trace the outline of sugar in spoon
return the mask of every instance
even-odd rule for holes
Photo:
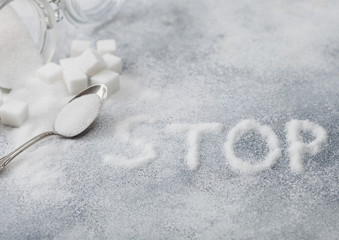
[[[77,95],[72,99],[61,110],[58,114],[55,120],[54,125],[54,130],[42,133],[33,138],[22,145],[4,157],[0,159],[0,171],[13,159],[19,154],[34,144],[40,141],[48,136],[56,135],[67,138],[71,138],[76,136],[80,134],[86,130],[97,117],[100,110],[106,99],[107,95],[107,89],[105,85],[100,84],[98,85],[94,85],[86,89]]]

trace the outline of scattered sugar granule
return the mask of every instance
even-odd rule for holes
[[[66,105],[59,113],[55,121],[54,128],[56,132],[64,136],[68,137],[72,137],[79,134],[83,131],[94,121],[97,116],[101,106],[100,101],[100,97],[95,94],[88,94],[75,99]]]
[[[291,170],[297,173],[304,171],[304,157],[307,152],[312,156],[313,156],[320,152],[323,148],[323,146],[327,143],[328,137],[327,133],[325,129],[319,125],[308,120],[290,120],[286,125],[287,135],[287,139],[289,144],[290,166]],[[304,143],[301,133],[303,131],[310,132],[315,139],[308,143]]]
[[[222,125],[218,123],[202,123],[200,124],[172,124],[168,126],[166,130],[171,132],[178,133],[176,132],[182,133],[186,133],[187,131],[187,140],[188,148],[186,158],[187,164],[190,169],[193,170],[197,169],[200,165],[200,159],[199,150],[202,139],[202,134],[207,133],[219,133],[222,129]]]
[[[151,161],[157,158],[158,156],[152,143],[144,139],[133,139],[131,134],[133,126],[144,123],[153,123],[154,121],[150,117],[143,115],[139,115],[135,116],[129,117],[117,123],[115,127],[115,134],[122,142],[126,143],[130,143],[134,147],[142,149],[142,153],[140,156],[130,159],[123,157],[111,155],[106,155],[103,160],[103,162],[109,165],[131,169],[144,167]]]
[[[22,125],[27,119],[29,114],[28,108],[28,104],[25,102],[13,99],[7,99],[0,108],[0,116],[1,122],[2,124],[14,127],[18,127]]]
[[[229,161],[231,167],[235,170],[242,172],[256,172],[271,168],[281,156],[280,142],[277,136],[274,132],[272,128],[266,125],[262,125],[258,122],[254,120],[241,120],[236,126],[232,128],[227,137],[227,140],[224,146],[226,156]],[[252,164],[241,159],[237,157],[234,150],[234,146],[237,141],[239,141],[244,134],[250,131],[257,131],[264,139],[267,143],[269,151],[265,158],[262,162],[256,164]]]
[[[26,27],[20,18],[10,6],[6,6],[0,10],[0,76],[0,86],[6,88],[16,88],[22,86],[22,83],[26,81],[29,77],[33,76],[35,72],[42,64],[42,59],[40,53],[32,39]]]

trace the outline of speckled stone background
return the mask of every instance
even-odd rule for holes
[[[59,41],[55,59],[68,56],[71,40],[77,38],[96,40],[106,38],[115,38],[118,44],[118,55],[123,58],[124,68],[121,91],[109,99],[97,121],[88,133],[75,140],[51,138],[21,155],[0,175],[0,239],[339,239],[339,129],[337,124],[339,115],[339,2],[327,0],[299,1],[261,1],[141,0],[127,1],[115,20],[91,32],[85,32],[65,22],[59,24]],[[283,156],[273,168],[256,174],[240,174],[232,170],[223,152],[223,145],[231,128],[241,120],[249,117],[272,127],[281,141]],[[284,125],[292,119],[308,119],[323,126],[329,134],[329,142],[323,151],[315,156],[306,156],[304,174],[294,174],[290,169]],[[146,167],[132,170],[112,166],[103,162],[104,155],[138,156],[143,150],[120,142],[112,130],[116,121],[140,114],[146,114],[156,119],[156,123],[137,125],[132,136],[152,141],[159,156]],[[220,122],[224,127],[221,134],[205,134],[200,148],[201,166],[197,171],[190,170],[185,163],[186,146],[184,134],[168,134],[164,129],[168,124],[178,123]],[[250,134],[237,144],[236,152],[239,156],[259,161],[267,154],[267,147],[260,135]],[[9,128],[0,126],[0,150],[4,154],[14,147],[8,137]]]

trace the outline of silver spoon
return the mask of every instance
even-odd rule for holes
[[[86,130],[96,118],[100,110],[106,99],[107,95],[107,89],[105,85],[98,84],[100,85],[94,85],[86,89],[77,95],[72,99],[68,102],[68,104],[62,109],[64,109],[73,101],[85,95],[94,94],[98,95],[100,100],[100,103],[99,108],[97,112],[98,112],[91,121],[86,124],[82,129],[77,132],[72,133],[72,135],[66,135],[68,136],[58,133],[55,129],[55,122],[54,125],[54,130],[52,131],[45,132],[38,135],[25,143],[4,157],[0,159],[0,171],[13,159],[19,154],[29,147],[45,138],[45,137],[53,135],[57,135],[62,137],[69,138],[74,137],[80,134]]]

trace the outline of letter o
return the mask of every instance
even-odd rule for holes
[[[230,166],[235,170],[241,172],[258,172],[273,167],[277,161],[281,156],[281,152],[279,139],[275,133],[272,128],[266,125],[262,125],[258,122],[254,120],[243,120],[236,125],[236,126],[232,128],[227,137],[227,140],[224,146],[225,155],[229,161]],[[269,151],[264,160],[260,163],[252,164],[241,159],[237,157],[234,151],[233,147],[236,142],[240,140],[243,135],[249,131],[256,131],[263,137],[267,144]]]

